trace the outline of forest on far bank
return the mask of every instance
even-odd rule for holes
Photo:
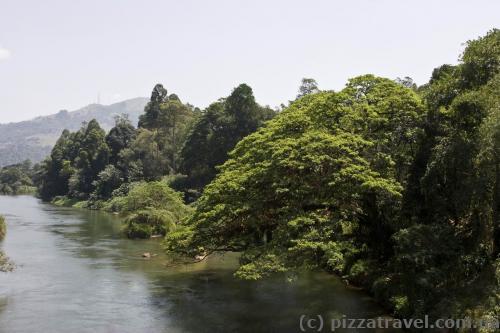
[[[234,276],[253,281],[274,274],[287,274],[292,277],[296,271],[322,269],[337,274],[350,283],[363,287],[401,318],[422,317],[427,314],[434,318],[499,317],[500,307],[500,30],[494,29],[479,38],[467,42],[457,65],[444,64],[434,70],[428,83],[418,86],[409,78],[392,80],[369,74],[350,79],[341,91],[321,91],[313,79],[304,79],[296,99],[276,110],[258,104],[250,87],[244,83],[203,110],[182,102],[180,97],[157,84],[136,127],[126,116],[117,117],[115,126],[107,133],[96,120],[91,120],[75,132],[64,130],[48,158],[34,167],[28,162],[0,169],[0,194],[35,193],[43,199],[59,204],[122,213],[125,220],[125,231],[131,239],[163,235],[165,251],[183,258],[203,258],[215,252],[236,251],[241,253],[240,265]]]

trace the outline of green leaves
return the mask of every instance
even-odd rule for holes
[[[267,120],[274,116],[274,112],[268,108],[261,107],[256,102],[251,88],[245,84],[241,84],[233,90],[230,96],[209,106],[195,123],[187,138],[181,152],[182,160],[180,170],[188,176],[185,186],[192,188],[199,191],[214,178],[217,172],[216,167],[224,163],[228,159],[228,154],[242,138],[255,131]]]
[[[153,90],[151,99],[145,109],[145,113],[140,117],[139,124],[139,131],[136,139],[130,144],[131,150],[121,156],[126,158],[126,164],[132,164],[142,170],[143,174],[143,179],[150,180],[157,180],[167,174],[175,174],[179,171],[180,159],[180,154],[190,128],[196,116],[194,108],[188,104],[183,104],[180,100],[178,96],[174,94],[168,95],[166,90],[161,84],[157,84]]]
[[[30,161],[25,161],[25,162],[18,164],[7,166],[0,168],[0,194],[5,194],[9,195],[12,194],[16,195],[21,194],[29,194],[34,193],[36,189],[33,182],[34,172]]]
[[[141,182],[132,184],[127,194],[123,196],[117,196],[112,199],[106,204],[107,208],[127,215],[125,231],[129,238],[148,238],[154,235],[164,235],[171,230],[175,230],[176,225],[191,212],[191,209],[183,203],[180,193],[174,191],[163,181],[155,181],[151,182]]]
[[[78,132],[71,133],[65,129],[53,149],[50,157],[43,163],[38,180],[39,193],[43,199],[50,199],[56,196],[69,194],[74,198],[87,199],[94,189],[94,183],[97,179],[99,173],[107,166],[109,159],[110,151],[105,141],[105,133],[96,120],[92,120],[88,123],[84,123]]]
[[[325,265],[334,257],[344,258],[342,253],[325,255],[332,252],[328,244],[364,241],[353,232],[345,234],[342,227],[351,223],[351,230],[359,228],[362,223],[368,230],[378,224],[393,224],[395,219],[393,208],[399,206],[407,173],[404,168],[411,163],[415,143],[415,130],[421,119],[422,107],[418,98],[413,91],[386,79],[364,76],[352,80],[344,91],[339,93],[325,92],[304,96],[259,130],[243,139],[230,154],[230,159],[220,167],[220,173],[212,183],[207,186],[203,195],[197,202],[195,214],[185,223],[186,233],[166,237],[167,248],[180,253],[195,253],[197,248],[207,252],[222,250],[245,250],[243,264],[236,275],[243,278],[256,279],[273,272],[283,272],[293,267]],[[182,244],[182,248],[176,249],[175,245]]]
[[[1,214],[0,217],[0,241],[3,240],[6,234],[6,228],[5,219]]]
[[[491,29],[486,35],[475,40],[468,41],[467,46],[462,56],[461,76],[462,76],[461,84],[466,89],[474,89],[486,84],[489,80],[500,72],[500,30],[496,29]]]

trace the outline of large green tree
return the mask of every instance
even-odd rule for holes
[[[162,140],[158,131],[141,128],[138,131],[136,137],[129,147],[121,151],[119,156],[120,158],[119,164],[126,174],[126,178],[130,181],[145,180],[149,181],[158,180],[170,171],[168,158],[158,142]]]
[[[50,199],[56,196],[65,195],[82,199],[87,198],[94,189],[95,185],[94,183],[98,178],[98,174],[105,168],[109,161],[110,151],[105,140],[105,132],[95,119],[88,123],[84,123],[78,131],[72,133],[66,130],[61,135],[53,149],[49,158],[44,161],[37,175],[37,180],[40,196],[44,199]]]
[[[224,163],[228,157],[228,153],[242,138],[255,131],[267,120],[271,119],[275,112],[268,108],[257,104],[251,88],[245,84],[241,84],[232,91],[231,95],[210,105],[197,120],[191,129],[181,152],[182,161],[180,167],[180,171],[188,176],[186,186],[199,191],[214,178],[217,172],[216,167]]]
[[[130,121],[127,115],[124,115],[115,117],[115,125],[109,132],[106,136],[106,142],[110,150],[110,163],[117,164],[119,160],[119,153],[124,149],[130,147],[132,141],[136,138],[137,132],[135,128]]]
[[[386,254],[389,231],[397,221],[397,212],[416,144],[416,137],[423,109],[415,92],[389,80],[368,75],[353,79],[341,93],[325,92],[307,96],[295,102],[286,110],[255,133],[243,139],[230,154],[230,158],[221,168],[221,172],[207,188],[197,203],[195,214],[174,232],[168,235],[166,245],[169,250],[192,255],[199,252],[228,251],[232,250],[245,251],[238,274],[242,277],[253,279],[274,271],[283,271],[299,265],[323,265],[339,271],[348,271],[359,258]]]
[[[299,92],[296,98],[300,98],[310,94],[316,93],[320,91],[317,84],[316,80],[315,80],[311,78],[304,78],[301,80],[301,84],[299,88]]]
[[[500,175],[498,141],[499,111],[500,31],[495,29],[483,37],[468,42],[459,64],[455,66],[444,65],[434,70],[430,82],[419,89],[428,107],[427,118],[424,125],[425,132],[420,141],[420,147],[411,170],[410,180],[406,192],[403,216],[406,227],[394,235],[395,250],[393,274],[389,278],[408,302],[408,312],[421,314],[428,313],[432,310],[441,315],[451,315],[453,308],[446,300],[464,292],[472,282],[481,279],[485,290],[491,290],[495,278],[490,276],[495,267],[500,245],[498,237],[499,221],[499,181]]]
[[[52,150],[50,155],[42,164],[42,166],[37,175],[37,183],[39,194],[43,199],[48,200],[59,195],[64,195],[68,193],[69,185],[69,180],[74,171],[74,169],[71,164],[76,157],[76,150],[75,142],[77,134],[64,130]]]
[[[190,105],[182,103],[178,96],[174,94],[168,95],[167,91],[161,84],[157,84],[154,88],[152,94],[151,99],[145,108],[145,113],[139,118],[139,127],[141,131],[139,135],[138,141],[143,141],[147,146],[139,148],[140,142],[133,143],[135,151],[153,149],[153,144],[161,156],[154,159],[155,169],[161,164],[161,169],[152,173],[147,171],[143,154],[137,157],[145,172],[145,179],[154,179],[166,174],[177,174],[180,162],[180,153],[185,141],[189,129],[198,111]],[[154,143],[144,140],[146,136],[153,138]]]
[[[162,84],[156,84],[152,92],[150,100],[145,108],[145,113],[139,117],[139,122],[138,126],[149,129],[158,127],[158,119],[160,116],[160,111],[161,105],[168,100],[168,91],[164,88]]]
[[[73,160],[73,165],[76,170],[69,179],[69,193],[71,197],[85,199],[92,193],[95,187],[95,182],[98,178],[99,173],[105,168],[109,161],[110,150],[106,143],[106,134],[97,121],[94,119],[87,124],[83,125],[79,132],[79,142],[77,157]]]

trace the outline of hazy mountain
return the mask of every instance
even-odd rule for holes
[[[20,162],[27,159],[37,162],[42,160],[49,154],[52,147],[64,129],[77,130],[83,122],[88,121],[95,118],[101,125],[104,129],[109,130],[114,124],[114,116],[122,114],[128,114],[130,119],[136,126],[139,116],[143,111],[148,99],[140,97],[109,105],[91,104],[78,110],[70,112],[63,110],[56,114],[48,116],[42,116],[31,120],[14,123],[0,124],[0,167],[6,165]]]

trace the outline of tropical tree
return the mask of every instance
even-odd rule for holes
[[[87,124],[83,125],[78,134],[79,138],[78,156],[73,160],[73,166],[77,171],[71,175],[69,182],[69,193],[71,197],[85,199],[95,188],[95,182],[98,178],[99,173],[105,168],[109,161],[110,151],[105,140],[106,134],[97,121],[94,119]]]
[[[216,167],[224,163],[228,157],[228,153],[242,138],[255,131],[267,120],[273,117],[275,113],[271,109],[259,106],[256,102],[251,88],[245,84],[241,84],[233,90],[230,96],[210,105],[196,121],[188,135],[181,152],[181,160],[180,171],[188,176],[186,187],[199,191],[214,178],[217,172]]]
[[[389,245],[384,243],[397,220],[397,213],[407,175],[407,167],[411,162],[416,143],[416,133],[423,110],[417,95],[412,91],[392,81],[367,75],[353,79],[341,93],[325,92],[307,96],[295,102],[286,110],[255,133],[243,139],[230,154],[230,158],[221,168],[221,172],[207,188],[197,203],[194,215],[183,225],[167,236],[166,246],[168,250],[191,255],[201,252],[210,253],[214,251],[244,251],[242,265],[237,274],[241,277],[252,279],[259,278],[271,272],[282,271],[301,265],[320,265],[341,271],[348,271],[356,260],[364,256],[377,258],[387,254]]]
[[[136,130],[130,121],[127,115],[124,115],[115,117],[115,125],[109,132],[106,136],[106,142],[110,150],[110,154],[109,159],[111,164],[117,164],[119,160],[119,153],[124,149],[130,147],[131,143],[135,139],[137,132]]]
[[[297,96],[297,99],[310,94],[316,93],[320,91],[317,84],[316,80],[315,80],[311,78],[303,78],[301,82],[301,84],[299,88],[299,92]]]
[[[168,93],[162,84],[156,84],[152,92],[150,100],[145,108],[145,113],[139,117],[139,122],[138,127],[143,128],[152,129],[157,127],[159,123],[158,120],[161,111],[160,110],[161,104],[165,102],[168,98]]]

